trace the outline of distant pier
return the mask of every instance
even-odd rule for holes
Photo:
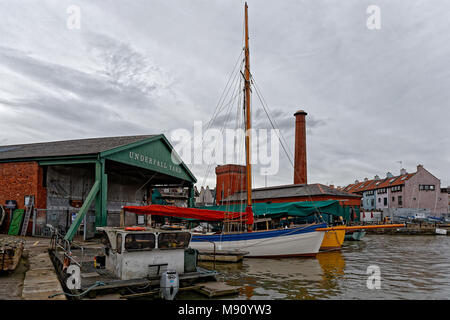
[[[450,224],[437,224],[424,222],[420,223],[416,222],[417,223],[406,223],[406,226],[402,228],[392,228],[370,229],[366,229],[366,234],[379,234],[400,235],[437,235],[436,229],[447,230],[447,235],[450,235]]]

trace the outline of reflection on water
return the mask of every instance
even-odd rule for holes
[[[450,237],[440,236],[367,235],[361,242],[345,242],[341,251],[319,253],[316,258],[256,259],[247,259],[237,264],[216,263],[216,268],[221,274],[218,278],[229,284],[243,286],[239,296],[233,299],[450,299]],[[381,271],[381,289],[369,290],[366,285],[368,277],[367,267],[371,265],[378,265]],[[200,266],[212,269],[213,263],[200,263]]]

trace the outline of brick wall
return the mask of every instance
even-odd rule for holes
[[[46,189],[43,185],[43,174],[44,176],[43,168],[39,166],[37,162],[11,162],[9,163],[0,163],[0,204],[4,205],[7,200],[16,200],[19,209],[24,209],[24,197],[27,195],[35,195],[35,207],[37,208],[46,209]]]
[[[228,164],[228,165],[219,166],[215,168],[216,178],[216,203],[219,204],[221,200],[226,198],[231,195],[237,192],[246,190],[246,166]]]

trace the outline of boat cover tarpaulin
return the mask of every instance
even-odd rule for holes
[[[287,202],[283,203],[253,203],[252,206],[254,216],[259,217],[267,216],[272,218],[289,216],[304,217],[310,216],[316,214],[326,214],[338,216],[342,216],[344,214],[344,210],[337,200],[326,200],[324,201]],[[245,212],[245,205],[241,204],[232,204],[230,205],[211,206],[199,207],[201,209],[206,209],[218,211],[239,212]]]
[[[205,221],[222,221],[226,219],[241,219],[241,215],[244,221],[245,220],[247,224],[253,224],[253,215],[250,210],[247,214],[244,207],[244,213],[238,212],[230,212],[207,209],[192,208],[178,207],[166,205],[149,205],[147,206],[125,206],[123,209],[128,212],[132,212],[137,214],[156,215],[171,217],[176,217],[194,219]]]
[[[9,228],[8,235],[18,235],[20,231],[25,211],[24,209],[15,209],[13,213],[13,217]]]

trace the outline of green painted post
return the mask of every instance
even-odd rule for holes
[[[188,207],[194,207],[194,185],[192,184],[189,186],[188,193],[189,191],[188,196],[189,196],[188,201]]]
[[[99,182],[100,186],[99,187],[99,191],[97,194],[95,201],[95,227],[103,226],[102,225],[102,196],[101,192],[102,184],[102,166],[101,161],[97,161],[95,164],[95,180]]]
[[[101,210],[101,226],[107,226],[107,200],[108,182],[108,178],[106,172],[105,174],[106,169],[105,164],[105,159],[101,159],[102,168],[101,173],[101,201],[102,205]]]
[[[107,176],[105,172],[105,159],[101,158],[96,163],[96,172],[95,170],[96,181],[100,181],[100,191],[96,197],[95,212],[95,226],[98,227],[107,226]]]
[[[67,240],[71,241],[73,238],[82,221],[88,210],[92,202],[99,192],[100,188],[100,184],[101,184],[99,180],[96,180],[93,186],[83,204],[76,216],[74,221],[70,227],[64,238],[66,240]]]

